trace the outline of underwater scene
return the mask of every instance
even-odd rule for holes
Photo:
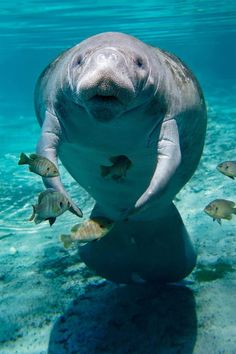
[[[118,0],[87,0],[76,1],[2,0],[0,4],[0,73],[1,77],[0,98],[0,298],[0,354],[11,354],[232,354],[236,353],[236,115],[236,2],[232,0],[222,2],[218,0],[147,0],[142,2]],[[135,109],[143,99],[142,92],[148,88],[163,92],[163,98],[145,111],[152,118],[155,109],[165,116],[164,106],[172,112],[177,111],[179,103],[172,100],[181,95],[183,88],[173,89],[176,75],[188,86],[193,76],[183,69],[183,61],[199,81],[205,99],[208,119],[203,153],[194,174],[173,198],[175,207],[168,208],[163,201],[155,210],[157,221],[161,225],[156,246],[151,230],[157,227],[152,217],[153,207],[140,212],[139,228],[134,229],[136,210],[125,212],[123,219],[116,215],[116,202],[121,206],[129,206],[140,181],[142,187],[149,179],[145,177],[155,160],[154,152],[147,157],[140,148],[136,154],[129,152],[132,140],[137,147],[142,146],[142,135],[138,136],[140,125],[146,134],[142,108]],[[47,65],[63,52],[90,37],[104,32],[120,32],[137,38],[144,43],[176,55],[182,62],[160,53],[160,58],[166,58],[161,67],[153,65],[154,52],[145,52],[143,45],[127,36],[103,35],[104,41],[109,37],[110,48],[98,47],[99,54],[86,62],[84,70],[96,70],[95,62],[102,67],[100,73],[105,73],[104,59],[109,64],[108,79],[89,77],[87,85],[94,85],[87,96],[83,93],[84,100],[95,100],[95,109],[106,104],[106,109],[97,114],[95,134],[88,135],[81,133],[81,145],[76,151],[76,144],[71,148],[58,147],[60,158],[57,167],[52,160],[54,143],[51,125],[40,129],[34,106],[34,90],[38,78]],[[75,109],[72,98],[62,107],[56,94],[58,82],[62,82],[63,68],[59,62],[58,71],[51,71],[49,84],[44,82],[36,90],[36,110],[38,115],[47,110],[54,98],[70,122],[65,121],[62,130],[65,140],[76,139],[77,125],[72,126]],[[167,165],[157,162],[157,175],[165,169],[173,171],[171,187],[174,191],[179,170],[172,168],[177,159],[178,135],[175,124],[161,131],[170,145],[174,142],[174,158],[170,157],[166,146]],[[107,113],[125,103],[131,108],[125,116],[131,125],[121,125],[125,136],[119,136],[119,126],[99,140],[100,126],[113,126]],[[188,151],[189,161],[184,166],[183,176],[195,161],[195,151],[201,150],[201,140],[187,139],[185,133],[191,131],[194,136],[201,130],[197,124],[192,130],[190,118],[185,127],[179,130],[179,138],[185,140],[182,149]],[[54,190],[41,194],[46,189],[42,181],[59,181],[58,173],[68,196]],[[90,217],[96,199],[108,201],[109,207],[100,217]],[[145,76],[145,56],[149,56],[149,72],[142,87],[137,83],[140,71]],[[108,142],[115,144],[112,152],[104,161],[97,146],[106,149]],[[182,251],[190,265],[188,270],[184,269],[184,258],[177,256],[182,240],[177,233],[186,238]],[[134,70],[129,57],[133,45],[139,56]],[[202,95],[192,109],[198,112],[205,110]],[[65,97],[71,96],[72,79],[65,86]],[[193,254],[184,224],[197,255],[196,267]],[[156,279],[153,269],[160,259],[161,266]],[[118,49],[121,42],[128,43],[123,54]],[[125,72],[129,73],[130,80],[126,87],[123,78]],[[112,242],[113,234],[119,248],[118,256]],[[130,177],[131,182],[123,196],[123,187]],[[42,129],[46,134],[36,149]],[[82,174],[81,186],[73,177]],[[161,71],[163,86],[156,83]],[[155,126],[151,134],[152,140],[159,129]],[[88,143],[97,144],[93,150],[86,147]],[[86,106],[86,118],[91,113],[90,106]],[[189,94],[182,105],[194,98]],[[139,272],[131,271],[133,261]],[[136,254],[133,250],[137,243],[140,251]],[[100,167],[98,177],[93,166]],[[93,119],[88,126],[94,131]],[[145,100],[152,94],[147,89]],[[87,126],[86,121],[81,124],[82,130]],[[96,250],[84,256],[90,248]],[[76,81],[78,91],[83,88]],[[46,177],[50,171],[54,177]],[[137,103],[130,106],[132,99]]]

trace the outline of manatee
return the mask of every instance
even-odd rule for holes
[[[178,57],[165,51],[146,44],[138,39],[126,34],[114,32],[107,32],[90,37],[57,57],[43,72],[37,82],[35,90],[35,108],[38,121],[42,128],[37,147],[37,153],[51,160],[57,166],[58,157],[69,173],[96,201],[90,217],[103,216],[114,221],[115,225],[105,237],[98,241],[91,242],[79,248],[80,255],[83,261],[100,275],[115,282],[124,283],[135,281],[168,282],[180,280],[189,274],[195,266],[196,256],[192,243],[178,211],[172,200],[190,178],[196,169],[202,153],[205,137],[207,116],[205,103],[202,91],[195,76]],[[68,195],[59,177],[43,179],[47,188],[53,188]],[[81,209],[70,199],[72,205],[70,211],[82,217]],[[100,173],[104,166],[109,166],[114,173],[106,174]]]

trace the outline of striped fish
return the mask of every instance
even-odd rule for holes
[[[64,213],[65,211],[69,209],[71,205],[65,195],[51,188],[48,188],[48,189],[40,193],[38,197],[38,204],[34,205],[32,205],[33,209],[33,212],[29,220],[29,221],[33,221],[37,224],[47,220],[49,221],[50,227],[55,222],[57,217]]]
[[[95,217],[88,220],[81,224],[77,224],[71,228],[71,233],[67,235],[61,235],[61,240],[65,248],[69,248],[73,242],[79,242],[83,243],[95,240],[97,240],[103,237],[111,230],[114,225],[114,222],[104,217]]]
[[[18,165],[22,165],[27,164],[29,165],[29,170],[43,177],[54,177],[59,176],[59,172],[55,164],[45,157],[43,157],[37,154],[30,154],[28,157],[25,153],[21,153]]]

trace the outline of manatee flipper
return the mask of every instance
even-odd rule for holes
[[[42,131],[36,148],[37,154],[47,158],[54,163],[58,170],[57,152],[61,139],[61,129],[57,117],[51,113],[46,110],[46,116],[42,126]],[[71,205],[69,209],[72,213],[80,217],[83,215],[81,210],[76,206],[68,195],[62,184],[60,177],[51,177],[43,178],[44,185],[48,188],[52,188],[64,194],[68,199]]]
[[[146,208],[151,200],[156,200],[164,193],[181,162],[181,154],[178,129],[176,121],[173,119],[171,119],[163,122],[161,128],[157,147],[158,149],[158,159],[155,171],[152,178],[150,183],[147,189],[137,201],[135,205],[134,209],[129,212],[130,215],[137,212],[140,208]]]

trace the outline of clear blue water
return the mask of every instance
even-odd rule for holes
[[[2,0],[0,4],[0,153],[0,291],[0,352],[4,354],[13,353],[99,353],[103,350],[92,348],[94,323],[90,323],[91,337],[86,333],[86,338],[91,341],[90,346],[83,343],[83,348],[64,351],[62,344],[55,352],[52,337],[57,319],[65,313],[73,300],[90,285],[97,286],[103,281],[92,274],[76,259],[76,250],[64,251],[58,240],[58,235],[76,222],[74,215],[64,214],[51,230],[45,225],[34,226],[26,220],[31,215],[31,205],[42,188],[41,180],[17,165],[18,157],[21,151],[34,152],[39,130],[33,107],[33,92],[36,79],[45,66],[63,50],[96,33],[108,31],[119,31],[133,35],[146,42],[172,52],[184,60],[199,79],[208,105],[209,121],[205,152],[197,173],[181,193],[177,202],[187,226],[199,251],[201,267],[221,262],[234,270],[236,265],[236,221],[225,222],[221,229],[201,212],[205,204],[215,197],[227,197],[236,201],[236,187],[234,181],[224,179],[215,172],[215,165],[223,160],[236,158],[236,109],[235,105],[236,89],[236,1],[190,0],[147,0],[142,2],[121,0],[65,1],[14,0],[8,1]],[[226,283],[214,283],[194,284],[200,313],[198,317],[208,336],[204,337],[199,328],[199,338],[194,340],[197,344],[188,352],[203,353],[202,346],[205,340],[210,343],[208,353],[234,353],[231,339],[236,330],[236,324],[233,320],[230,297],[235,288],[235,276]],[[93,202],[62,169],[62,178],[74,199],[82,200],[85,217],[89,212]],[[207,293],[224,294],[229,303],[223,319],[214,315],[225,300],[215,302],[209,313],[210,299],[205,297]],[[110,349],[103,349],[105,353],[124,353],[111,345]],[[228,331],[222,332],[219,326],[221,322]],[[141,353],[135,345],[132,353]],[[84,320],[90,321],[85,315]]]

